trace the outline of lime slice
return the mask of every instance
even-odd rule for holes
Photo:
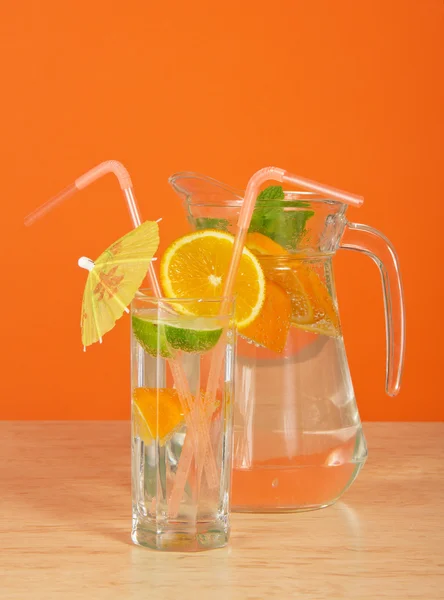
[[[174,325],[165,325],[165,333],[169,344],[172,348],[190,353],[199,353],[208,351],[214,347],[219,340],[222,333],[222,328],[212,329],[204,329],[182,328]]]
[[[158,354],[163,358],[172,358],[172,354],[169,348],[165,333],[165,327],[155,322],[151,319],[145,319],[134,314],[132,317],[132,327],[134,336],[145,351],[152,356],[156,357]]]
[[[190,327],[186,328],[172,323],[166,324],[155,321],[151,318],[144,318],[140,316],[133,315],[132,322],[134,336],[145,351],[152,356],[159,354],[163,358],[172,358],[172,349],[177,350],[181,350],[188,353],[200,353],[205,352],[213,348],[219,340],[222,333],[222,328],[209,327],[204,319],[199,319],[201,327]]]

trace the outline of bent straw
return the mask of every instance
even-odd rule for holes
[[[76,179],[74,183],[68,186],[58,194],[36,209],[25,218],[24,222],[26,226],[31,226],[34,222],[42,217],[64,201],[89,185],[104,175],[112,172],[117,178],[124,195],[133,225],[136,229],[142,223],[139,210],[136,199],[133,192],[133,188],[130,176],[127,170],[120,162],[113,160],[109,160],[98,165]],[[156,297],[161,297],[161,291],[153,265],[151,263],[148,270],[149,279]]]
[[[307,190],[318,192],[347,204],[359,206],[363,203],[363,198],[298,176],[281,169],[274,167],[267,167],[258,171],[251,177],[247,186],[244,200],[241,208],[237,226],[238,230],[235,238],[231,261],[225,283],[223,295],[225,297],[230,296],[232,293],[246,237],[254,209],[261,185],[267,181],[272,180],[283,183],[289,183]]]
[[[133,225],[137,228],[142,223],[139,208],[134,193],[131,178],[126,168],[119,161],[112,160],[101,163],[76,179],[74,183],[67,187],[54,197],[36,209],[25,218],[25,225],[29,226],[64,201],[106,174],[113,173],[117,178],[124,195]],[[178,392],[186,422],[197,454],[198,446],[198,437],[201,436],[204,446],[211,449],[209,432],[206,426],[207,421],[202,419],[197,420],[195,416],[194,403],[182,365],[176,360],[168,360]],[[217,472],[214,456],[211,452],[205,455],[205,468],[210,487],[217,487]],[[161,289],[152,263],[149,264],[148,274],[154,294],[158,299],[162,297]],[[179,469],[176,474],[180,484],[184,486],[189,472]],[[177,500],[179,504],[181,498]]]

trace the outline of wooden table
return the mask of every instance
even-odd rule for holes
[[[274,515],[233,515],[232,541],[228,548],[197,554],[165,554],[136,547],[130,542],[130,476],[129,423],[123,422],[0,422],[0,598],[5,600],[52,599],[111,600],[115,599],[212,600],[291,598],[361,600],[423,598],[429,600],[444,598],[444,424],[365,424],[370,454],[367,464],[343,500],[330,508],[309,513]]]

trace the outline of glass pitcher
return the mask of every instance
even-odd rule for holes
[[[280,200],[257,201],[246,243],[257,256],[263,268],[276,316],[272,331],[263,331],[251,341],[248,330],[239,332],[235,378],[236,400],[234,412],[234,453],[232,487],[232,510],[240,512],[275,512],[317,509],[331,505],[345,492],[357,476],[367,457],[367,450],[348,366],[337,303],[332,259],[338,248],[359,251],[372,258],[379,267],[382,279],[385,307],[387,350],[386,392],[395,396],[399,390],[403,364],[405,323],[402,285],[396,253],[388,239],[373,228],[346,221],[346,204],[308,192],[286,191]],[[183,172],[170,177],[169,182],[183,200],[188,220],[194,229],[213,228],[234,233],[244,194],[213,179],[193,173]],[[291,316],[287,321],[282,317],[288,309]]]

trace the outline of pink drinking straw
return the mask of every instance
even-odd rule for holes
[[[283,183],[288,183],[306,190],[320,193],[326,196],[350,205],[361,206],[364,200],[363,198],[298,176],[276,167],[267,167],[257,171],[250,179],[245,194],[238,221],[232,256],[227,276],[225,282],[223,296],[226,297],[232,294],[237,273],[246,237],[258,195],[262,184],[267,181],[272,180]],[[211,386],[211,380],[209,382]]]
[[[142,222],[140,213],[134,193],[131,179],[127,170],[120,162],[112,160],[101,163],[76,179],[74,183],[67,187],[54,197],[29,214],[25,219],[25,225],[29,226],[64,201],[106,174],[113,173],[117,178],[125,198],[132,222],[136,229]],[[209,486],[213,488],[217,487],[218,483],[216,465],[210,442],[207,420],[196,413],[193,399],[189,389],[188,382],[182,366],[177,360],[168,360],[181,403],[183,412],[191,438],[189,441],[193,444],[197,456],[203,456],[205,463],[205,469]],[[152,262],[150,263],[148,271],[149,280],[155,296],[161,299],[162,293]],[[175,477],[183,490],[189,472],[179,467]],[[170,507],[171,512],[177,512],[181,498],[176,494],[173,499],[175,504]],[[204,447],[210,449],[209,453],[198,451],[198,441],[199,435]],[[185,438],[190,438],[188,434]]]
[[[132,221],[135,228],[142,223],[130,176],[125,167],[119,161],[109,160],[98,165],[76,179],[75,182],[64,189],[58,194],[29,214],[25,219],[25,225],[29,226],[49,212],[64,201],[89,185],[104,175],[112,172],[117,178],[124,195],[130,215]],[[150,282],[156,297],[161,297],[161,291],[152,262],[150,264],[148,271]]]

